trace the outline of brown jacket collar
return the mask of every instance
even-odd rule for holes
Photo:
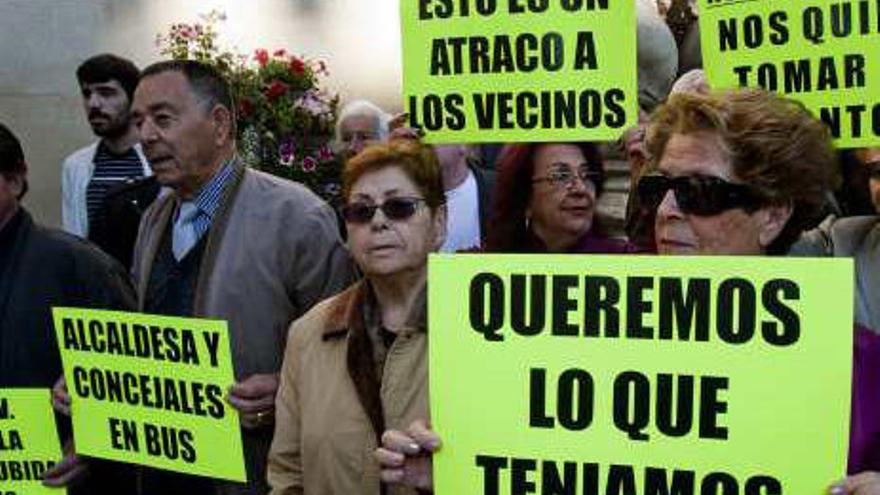
[[[368,281],[364,279],[359,281],[340,294],[336,299],[330,309],[330,314],[323,332],[323,341],[344,337],[353,329],[362,327],[364,323],[363,309],[366,301],[374,301]],[[427,292],[426,287],[422,287],[412,310],[407,319],[406,327],[418,331],[427,332]]]
[[[372,425],[377,442],[381,444],[381,437],[385,429],[385,418],[380,394],[381,380],[377,373],[372,345],[364,321],[364,304],[372,300],[371,291],[368,280],[361,280],[338,296],[331,307],[326,326],[323,331],[322,340],[327,341],[347,338],[346,366],[360,402]],[[417,301],[407,321],[407,328],[416,331],[426,332],[426,296],[425,287],[422,287]]]

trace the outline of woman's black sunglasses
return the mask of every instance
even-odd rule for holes
[[[676,201],[680,210],[686,214],[701,216],[712,216],[734,208],[741,208],[751,211],[758,209],[764,202],[762,197],[752,188],[746,185],[731,183],[715,176],[693,175],[671,178],[661,175],[646,175],[641,178],[638,184],[638,193],[643,204],[653,209],[657,209],[670,188],[674,192]]]
[[[381,209],[385,217],[394,221],[401,221],[409,218],[416,213],[419,204],[425,201],[424,199],[412,197],[397,197],[390,198],[378,205],[365,202],[355,202],[344,205],[341,209],[343,218],[349,223],[361,224],[370,222],[375,214],[377,210]]]

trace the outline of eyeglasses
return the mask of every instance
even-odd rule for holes
[[[568,188],[573,186],[577,178],[585,183],[590,182],[595,186],[602,178],[602,173],[594,168],[587,166],[581,166],[575,175],[569,168],[559,168],[552,171],[546,176],[532,179],[532,183],[547,182],[551,184],[554,188],[559,189]]]
[[[390,198],[378,205],[365,202],[355,202],[344,205],[341,210],[343,217],[347,223],[361,224],[370,222],[373,218],[377,210],[381,209],[386,218],[395,221],[403,221],[413,216],[418,209],[420,203],[426,202],[423,198],[407,197]]]
[[[743,208],[747,210],[756,210],[764,201],[761,195],[751,187],[741,184],[735,184],[714,176],[694,175],[671,178],[660,175],[648,175],[641,178],[638,184],[638,193],[643,203],[653,209],[657,209],[668,191],[672,188],[678,206],[683,213],[700,216],[712,216],[733,208]]]

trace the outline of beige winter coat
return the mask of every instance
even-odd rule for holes
[[[273,495],[307,494],[311,495],[338,494],[380,495],[379,468],[373,456],[384,429],[404,429],[416,419],[428,420],[428,367],[425,301],[422,290],[419,304],[388,350],[383,369],[378,371],[363,316],[368,287],[363,280],[339,295],[318,305],[291,326],[276,405],[276,429],[269,460],[269,480]],[[416,492],[399,486],[385,488],[387,494],[410,494]]]

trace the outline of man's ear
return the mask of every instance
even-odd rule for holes
[[[229,109],[223,105],[217,104],[211,110],[211,117],[214,127],[214,139],[215,143],[218,147],[227,144],[233,138],[232,133],[234,128],[233,115]]]
[[[769,206],[763,208],[757,212],[759,224],[758,240],[759,244],[762,248],[767,248],[779,235],[791,217],[793,212],[793,205],[789,203],[783,205]]]
[[[3,179],[5,180],[13,195],[16,199],[21,200],[27,190],[26,179],[26,175],[23,173],[10,173],[8,174],[3,174]]]

